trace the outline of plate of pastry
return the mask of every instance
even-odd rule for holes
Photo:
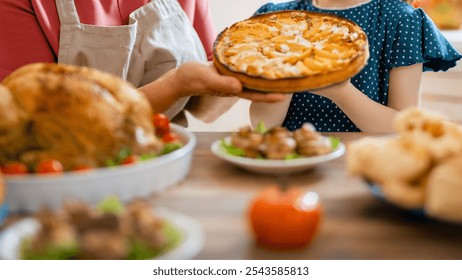
[[[214,64],[221,74],[233,76],[240,80],[246,88],[264,92],[285,92],[290,93],[321,88],[344,81],[359,73],[366,64],[369,57],[368,41],[365,33],[356,23],[339,16],[322,13],[306,11],[294,11],[288,10],[256,15],[248,19],[238,22],[221,32],[214,43]]]
[[[125,201],[159,192],[182,181],[188,175],[196,140],[194,135],[179,125],[171,124],[166,115],[154,113],[146,97],[129,83],[109,74],[90,68],[59,64],[36,63],[21,67],[3,80],[0,91],[3,98],[0,107],[0,141],[7,149],[0,149],[0,166],[5,175],[6,199],[11,211],[35,211],[45,206],[56,209],[69,199],[77,199],[94,204],[109,195],[116,195]]]
[[[7,227],[0,235],[0,259],[9,260],[25,259],[30,260],[57,260],[80,259],[94,260],[125,259],[133,260],[150,259],[191,259],[199,253],[205,243],[205,234],[200,224],[193,219],[178,212],[163,208],[153,208],[144,200],[135,200],[124,206],[116,197],[108,197],[95,207],[91,207],[87,204],[74,201],[66,204],[58,212],[44,209],[36,213],[35,217],[25,218]]]
[[[437,114],[415,108],[411,108],[401,112],[394,121],[397,134],[389,137],[366,137],[352,143],[348,146],[347,161],[347,167],[350,173],[358,175],[366,179],[369,188],[374,195],[400,208],[443,221],[453,223],[462,223],[462,160],[462,127]]]
[[[338,138],[324,136],[317,132],[311,124],[306,123],[299,129],[292,132],[282,127],[274,127],[268,130],[261,124],[255,129],[248,127],[242,127],[238,131],[234,132],[228,137],[214,141],[211,146],[211,150],[213,154],[222,159],[237,166],[253,172],[269,174],[282,174],[297,173],[309,170],[320,164],[333,160],[343,155],[345,151],[345,147]]]

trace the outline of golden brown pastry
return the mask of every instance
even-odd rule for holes
[[[80,250],[78,257],[78,259],[91,260],[120,260],[127,259],[130,252],[130,240],[126,236],[119,232],[110,231],[106,230],[94,230],[83,233],[81,237]]]
[[[260,155],[260,148],[263,142],[263,135],[255,131],[249,126],[241,127],[237,132],[233,132],[231,136],[231,144],[236,147],[244,151],[244,154],[246,157],[255,158]]]
[[[353,175],[357,175],[362,176],[370,180],[373,180],[379,176],[375,175],[381,171],[366,167],[372,164],[376,165],[377,157],[377,151],[382,149],[388,139],[387,138],[365,137],[350,143],[347,145],[346,162],[346,166],[349,173]]]
[[[444,220],[455,222],[462,222],[462,156],[453,158],[442,163],[432,170],[429,176],[427,187],[427,194],[425,206],[426,212],[431,216]]]
[[[265,133],[261,147],[262,152],[265,154],[266,158],[270,159],[281,160],[285,158],[289,155],[295,152],[297,144],[291,132],[284,127],[273,127]]]
[[[32,168],[45,158],[59,160],[66,170],[82,165],[93,167],[105,166],[107,160],[114,158],[123,149],[129,149],[135,154],[141,154],[160,149],[160,143],[155,137],[151,120],[152,111],[148,102],[144,96],[128,83],[112,75],[88,68],[57,64],[36,63],[25,66],[17,70],[4,79],[0,94],[0,165],[12,161],[19,161]]]
[[[297,152],[304,156],[316,156],[330,153],[332,150],[332,145],[330,139],[321,135],[321,134],[316,131],[314,126],[310,123],[304,123],[301,128],[294,131],[294,139],[296,140]]]
[[[373,137],[361,139],[350,144],[348,148],[347,159],[348,170],[353,174],[360,175],[378,184],[386,199],[401,207],[411,209],[423,208],[429,215],[439,219],[455,222],[462,222],[462,128],[456,124],[447,120],[441,115],[415,108],[410,108],[401,112],[395,119],[395,127],[398,133],[397,137],[381,138]]]
[[[431,158],[428,152],[422,147],[406,140],[402,138],[379,138],[367,137],[352,143],[348,146],[347,159],[347,165],[350,173],[361,175],[372,181],[382,184],[390,180],[407,183],[415,181],[428,171],[431,165]]]
[[[238,78],[246,88],[266,92],[294,92],[319,88],[346,80],[359,72],[365,65],[369,56],[367,37],[361,28],[352,21],[334,15],[304,11],[280,11],[261,15],[254,16],[246,20],[238,22],[223,31],[218,37],[214,45],[214,63],[220,73]]]
[[[462,128],[454,123],[447,120],[441,115],[431,112],[420,110],[417,108],[409,108],[400,113],[395,120],[395,127],[397,131],[402,137],[407,139],[413,143],[426,147],[435,161],[440,161],[462,153]]]
[[[384,196],[385,196],[387,200],[403,208],[408,209],[419,209],[423,207],[425,202],[425,193],[426,191],[425,186],[422,182],[416,183],[409,183],[402,181],[395,180],[391,179],[384,182],[380,187]]]

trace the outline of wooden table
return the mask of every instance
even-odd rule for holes
[[[256,245],[248,225],[247,214],[249,204],[254,195],[268,186],[275,183],[275,179],[270,176],[251,173],[238,168],[214,156],[209,149],[213,141],[228,135],[228,133],[210,132],[195,133],[199,142],[195,150],[190,174],[184,182],[154,199],[154,204],[184,213],[197,220],[204,227],[206,234],[206,244],[196,259],[313,259],[326,260],[359,259],[363,260],[374,259],[388,260],[403,259],[462,259],[462,225],[452,225],[412,215],[389,205],[373,197],[363,181],[346,173],[344,157],[321,165],[311,171],[292,177],[290,183],[317,192],[324,202],[324,214],[319,233],[309,247],[300,250],[282,251],[269,250]],[[341,133],[334,135],[340,137],[345,144],[365,135],[357,133]]]

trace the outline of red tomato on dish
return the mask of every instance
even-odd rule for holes
[[[28,169],[27,166],[21,163],[16,163],[16,162],[14,163],[10,163],[2,167],[1,169],[4,174],[13,175],[17,175],[26,174],[28,173]]]
[[[175,142],[179,140],[179,136],[176,134],[172,132],[171,132],[164,134],[162,137],[162,141],[165,143],[170,143]]]
[[[321,201],[318,195],[313,192],[307,192],[299,188],[290,188],[285,191],[281,191],[277,186],[265,189],[262,193],[258,194],[251,204],[249,215],[252,228],[258,243],[264,246],[277,249],[282,249],[299,248],[307,245],[314,238],[321,219],[322,211]]]
[[[134,155],[129,155],[131,156],[126,157],[122,162],[123,165],[127,165],[136,163],[137,161],[138,163],[138,156]]]
[[[157,136],[161,137],[165,134],[170,132],[170,121],[166,115],[161,113],[158,113],[153,115],[153,123],[155,130]]]
[[[41,174],[52,173],[59,173],[63,172],[64,169],[63,166],[60,161],[56,160],[43,160],[43,161],[39,163],[36,169],[36,172]]]

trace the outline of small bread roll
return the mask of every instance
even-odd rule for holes
[[[427,186],[427,194],[426,198],[425,209],[430,216],[444,220],[454,222],[462,222],[462,157],[456,157],[458,158],[453,158],[442,163],[432,170],[429,176]]]
[[[401,181],[392,180],[384,182],[380,187],[386,199],[392,203],[406,209],[420,209],[424,207],[425,195],[425,188],[423,184],[409,184]]]
[[[443,134],[442,127],[439,125],[445,120],[444,116],[433,112],[423,111],[417,108],[413,107],[401,111],[396,117],[394,121],[394,126],[397,132],[402,135],[409,134],[416,131],[423,131],[427,132],[436,136]]]
[[[434,161],[438,162],[454,156],[462,154],[462,128],[459,126],[446,120],[443,116],[437,114],[419,110],[415,108],[403,110],[396,118],[395,121],[395,127],[398,133],[403,137],[416,144],[424,146],[430,153]]]
[[[376,174],[380,171],[366,166],[373,165],[377,165],[377,151],[382,150],[384,145],[390,139],[386,138],[365,137],[348,144],[347,149],[346,158],[347,168],[350,174],[355,175],[360,175],[372,180],[376,180],[379,176]]]
[[[422,147],[406,140],[402,138],[364,138],[349,145],[349,151],[347,154],[347,163],[349,170],[352,174],[359,174],[377,183],[382,184],[389,180],[404,182],[412,182],[418,179],[429,170],[431,163],[431,159],[429,153]]]

